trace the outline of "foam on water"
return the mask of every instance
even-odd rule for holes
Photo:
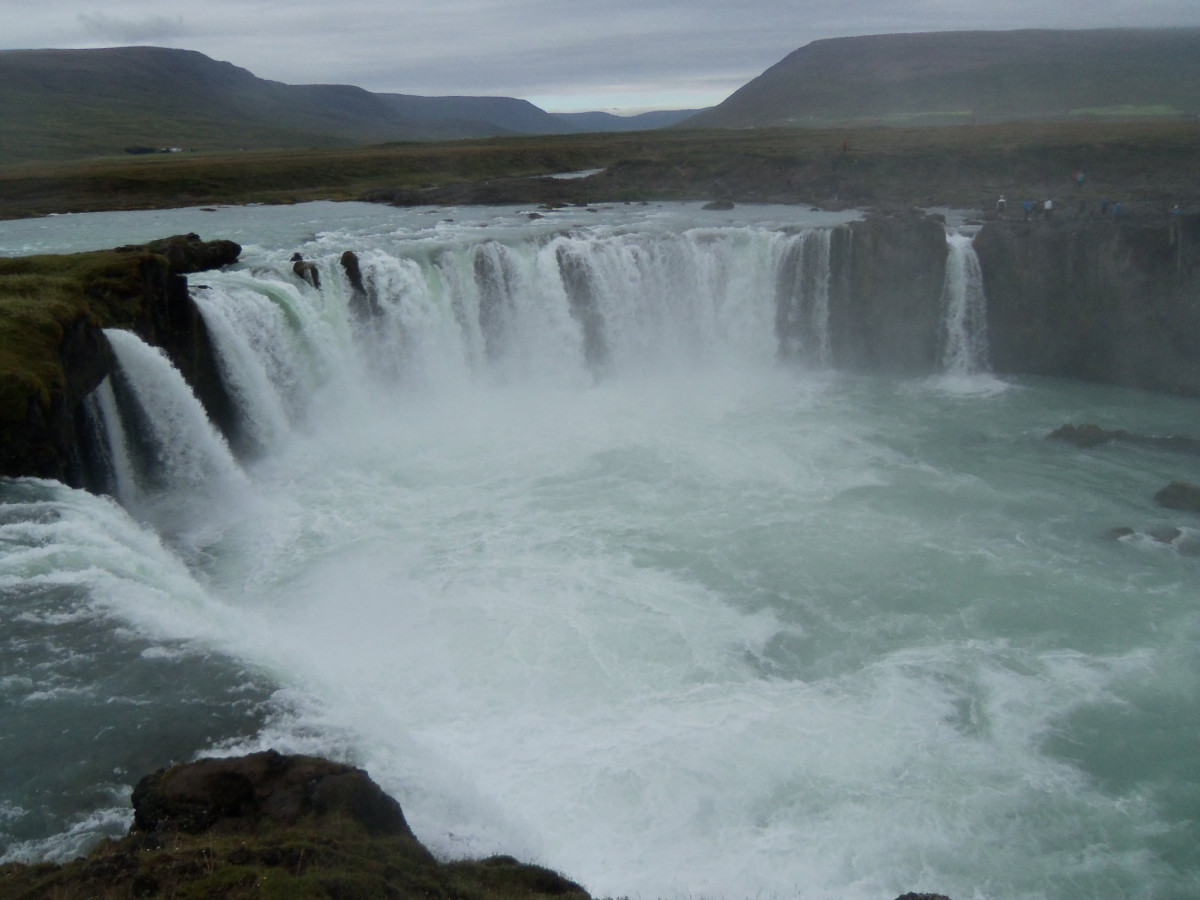
[[[1147,499],[1178,472],[1178,458],[1133,446],[1081,452],[1043,439],[1066,420],[1154,432],[1187,431],[1195,402],[1050,382],[1006,383],[976,371],[902,385],[821,370],[821,263],[828,240],[757,222],[696,224],[697,211],[602,213],[587,231],[541,221],[528,233],[506,212],[456,212],[469,226],[409,211],[391,228],[381,212],[322,232],[297,211],[324,288],[315,291],[289,275],[291,245],[249,247],[237,270],[206,274],[197,295],[264,454],[229,474],[218,451],[201,458],[239,487],[210,499],[181,477],[163,538],[108,501],[37,481],[3,485],[0,590],[26,632],[9,638],[0,688],[30,723],[106,727],[85,714],[100,695],[145,700],[144,729],[178,706],[177,688],[210,716],[201,731],[176,719],[137,744],[148,769],[199,750],[275,749],[329,755],[361,765],[399,799],[420,838],[442,855],[507,852],[557,867],[600,896],[880,898],[911,890],[981,898],[1187,897],[1200,888],[1195,822],[1200,818],[1192,723],[1200,719],[1195,562],[1180,545],[1107,536],[1116,525],[1150,536],[1169,518]],[[48,805],[10,776],[0,817],[11,857],[69,847],[144,760],[114,738],[68,788],[91,784],[86,800],[32,823]],[[775,366],[780,291],[793,300],[810,371]],[[355,248],[381,315],[357,321],[337,257]],[[17,664],[30,641],[61,648],[28,672]]]

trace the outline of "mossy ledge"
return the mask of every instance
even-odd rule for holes
[[[30,476],[57,479],[73,486],[87,486],[88,477],[78,449],[86,439],[81,402],[113,368],[113,354],[103,333],[104,328],[124,328],[164,350],[191,385],[217,426],[236,441],[234,407],[220,379],[207,329],[188,291],[187,274],[232,264],[240,257],[241,247],[232,241],[203,241],[193,233],[148,243],[95,252],[0,259],[0,476]]]

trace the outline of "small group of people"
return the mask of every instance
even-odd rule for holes
[[[1042,203],[1029,199],[1022,201],[1023,219],[1027,221],[1032,217],[1040,215],[1046,218],[1050,218],[1054,208],[1053,198],[1046,198]],[[996,211],[998,216],[1002,217],[1006,214],[1007,204],[1006,198],[1002,193],[996,202]]]
[[[1052,218],[1055,206],[1053,198],[1049,197],[1040,202],[1033,199],[1022,200],[1020,205],[1024,221],[1041,218],[1048,219]],[[1122,201],[1112,201],[1106,197],[1099,200],[1099,215],[1103,218],[1111,217],[1114,222],[1118,223],[1122,221],[1124,211]],[[1170,211],[1169,226],[1173,240],[1179,234],[1182,211],[1180,203],[1175,203]],[[1003,218],[1006,214],[1008,203],[1006,195],[1000,194],[995,205],[996,216]],[[1087,216],[1090,203],[1087,198],[1078,200],[1078,216],[1083,217]],[[1081,173],[1076,173],[1076,184],[1082,184]]]

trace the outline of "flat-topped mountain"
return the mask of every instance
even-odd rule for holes
[[[220,150],[340,146],[396,140],[427,140],[527,134],[557,134],[593,130],[635,130],[669,124],[688,113],[662,118],[620,117],[596,113],[583,118],[551,114],[524,100],[505,97],[429,97],[371,92],[351,85],[291,85],[259,78],[249,71],[193,51],[148,47],[124,47],[92,50],[0,50],[0,163],[120,154],[125,148]]]
[[[755,127],[773,125],[827,126],[837,124],[923,124],[1015,120],[1200,115],[1200,29],[966,32],[879,35],[815,41],[793,52],[718,105],[687,120],[690,127]]]

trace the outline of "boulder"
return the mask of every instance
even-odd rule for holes
[[[315,757],[286,756],[272,750],[234,758],[212,758],[162,769],[140,780],[133,793],[134,832],[181,832],[194,834],[209,830],[251,832],[262,824],[293,825],[305,818],[341,817],[359,823],[369,834],[413,837],[398,803],[382,791],[362,770]]]
[[[1095,424],[1088,423],[1080,425],[1067,424],[1057,429],[1049,435],[1050,438],[1072,444],[1083,449],[1088,449],[1111,442],[1120,442],[1168,452],[1195,455],[1200,455],[1200,440],[1182,435],[1167,435],[1163,436],[1138,434],[1121,429],[1105,429]]]
[[[1107,431],[1094,424],[1085,424],[1077,426],[1069,423],[1057,429],[1048,436],[1052,439],[1062,441],[1084,449],[1095,447],[1113,440],[1126,434],[1120,431]]]
[[[1169,484],[1154,495],[1155,501],[1161,506],[1172,509],[1191,512],[1200,512],[1200,485],[1187,482],[1176,481]]]
[[[304,260],[298,253],[292,256],[293,267],[293,271],[298,277],[312,285],[316,289],[320,290],[320,275],[317,265],[313,262]]]
[[[144,246],[146,250],[166,257],[174,274],[189,274],[218,268],[235,263],[239,258],[242,248],[235,242],[227,240],[204,241],[196,233],[187,233],[149,242]],[[127,249],[140,249],[135,247]]]

